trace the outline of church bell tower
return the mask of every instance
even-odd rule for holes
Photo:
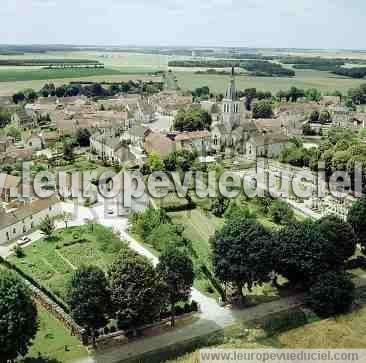
[[[235,82],[235,76],[234,67],[232,67],[231,77],[229,85],[224,99],[223,100],[222,111],[223,123],[228,131],[230,131],[234,128],[239,125],[240,121],[240,101],[238,100]]]

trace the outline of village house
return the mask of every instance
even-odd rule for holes
[[[0,187],[1,193],[0,195],[1,201],[8,203],[13,199],[12,195],[12,191],[14,191],[18,190],[20,183],[21,179],[19,177],[11,175],[4,173],[0,173]]]
[[[249,159],[255,160],[259,157],[271,158],[275,158],[279,156],[284,149],[289,145],[289,139],[286,135],[280,134],[263,134],[261,135],[251,136],[246,144],[245,156]]]
[[[0,245],[15,240],[28,233],[38,226],[46,216],[55,216],[60,214],[59,200],[55,197],[47,199],[40,199],[27,203],[20,203],[17,208],[5,209],[3,205],[0,208]]]
[[[24,130],[31,129],[37,126],[37,119],[34,113],[32,112],[28,112],[28,113],[23,109],[19,110],[12,114],[11,118],[11,122],[14,123],[17,128],[20,129]]]
[[[163,158],[168,156],[170,154],[175,150],[174,141],[166,135],[159,132],[151,132],[146,136],[144,146],[145,151],[149,154],[153,153],[158,155]]]
[[[34,151],[38,151],[43,149],[45,146],[44,141],[41,135],[37,134],[32,134],[25,138],[24,142],[24,146],[29,148],[33,148]]]
[[[117,135],[113,129],[105,129],[107,130],[98,131],[90,137],[90,149],[92,153],[98,156],[102,160],[106,162],[115,163],[121,164],[126,161],[133,160],[135,156],[130,152],[128,143],[124,140],[122,140],[120,135]]]
[[[210,133],[206,129],[202,131],[189,132],[177,133],[171,133],[167,136],[174,141],[174,147],[175,151],[183,151],[183,150],[192,152],[195,151],[201,154],[206,154],[209,148],[210,140]]]
[[[9,138],[5,137],[1,137],[3,138],[0,138],[0,153],[4,153],[7,152],[8,149],[10,145],[10,142]]]

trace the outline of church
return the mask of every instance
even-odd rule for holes
[[[233,67],[229,84],[221,106],[221,111],[217,116],[211,127],[211,150],[218,154],[222,154],[225,157],[232,157],[238,155],[244,156],[249,159],[255,159],[258,157],[267,157],[272,158],[277,157],[284,148],[288,145],[289,139],[284,130],[281,129],[280,121],[276,119],[266,120],[274,123],[274,131],[260,128],[261,120],[252,119],[251,112],[245,109],[244,101],[240,100],[237,95],[235,80],[234,68]]]

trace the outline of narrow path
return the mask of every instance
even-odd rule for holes
[[[74,270],[77,270],[77,267],[75,266],[67,259],[57,250],[55,250],[57,255],[67,264]]]

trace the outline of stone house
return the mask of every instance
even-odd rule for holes
[[[44,141],[41,135],[36,134],[32,134],[26,138],[24,142],[25,147],[33,148],[33,150],[37,151],[41,150],[45,147],[44,142]]]
[[[18,208],[14,208],[7,211],[2,207],[0,210],[0,245],[15,240],[28,233],[38,226],[46,216],[55,216],[61,212],[59,201],[55,196],[54,198],[36,200],[29,203],[21,204]]]
[[[196,151],[201,154],[204,153],[205,155],[209,148],[210,140],[210,133],[206,130],[202,130],[204,131],[186,132],[174,134],[168,134],[168,137],[172,138],[175,144],[174,147],[175,151],[180,151],[184,150],[192,152]]]
[[[283,150],[289,145],[289,138],[282,134],[264,134],[250,137],[246,144],[245,155],[248,159],[255,160],[257,157],[274,158],[278,157]]]
[[[146,136],[144,146],[145,151],[149,154],[153,153],[158,155],[163,158],[167,156],[172,153],[175,149],[174,141],[166,135],[159,132],[151,132]]]
[[[11,191],[14,190],[18,190],[20,183],[21,179],[19,177],[11,175],[4,173],[0,173],[0,193],[1,201],[6,202],[10,202],[12,198],[11,195]]]
[[[31,129],[37,126],[37,121],[36,117],[32,113],[28,113],[24,110],[23,109],[15,112],[11,117],[11,122],[15,124],[17,128],[25,130],[30,129]]]
[[[115,157],[115,153],[122,145],[120,137],[115,135],[115,133],[111,129],[108,131],[104,131],[100,132],[98,131],[90,137],[90,148],[91,152],[96,154],[101,159],[105,161],[114,162],[119,160]]]

